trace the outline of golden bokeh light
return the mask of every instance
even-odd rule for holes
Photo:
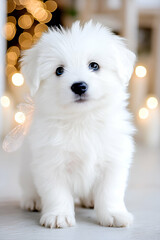
[[[15,2],[12,0],[8,0],[7,3],[7,12],[9,13],[13,12],[16,6]]]
[[[48,30],[48,26],[46,24],[40,23],[36,25],[34,29],[35,37],[38,38],[42,35],[43,32]]]
[[[24,5],[16,5],[16,10],[20,10],[24,9]]]
[[[31,1],[29,0],[19,0],[19,2],[21,5],[25,5],[29,2]]]
[[[25,6],[28,12],[32,14],[34,17],[35,18],[39,21],[39,18],[44,18],[45,14],[46,16],[46,11],[44,6],[46,6],[42,1],[36,0],[28,0],[25,4]]]
[[[16,65],[17,61],[17,54],[14,52],[10,52],[12,51],[8,52],[7,51],[6,57],[7,63],[12,65]]]
[[[146,102],[148,108],[151,109],[156,109],[158,105],[158,101],[156,97],[149,97]]]
[[[37,37],[34,33],[33,38],[33,42],[34,44],[38,41],[39,37]]]
[[[21,47],[22,50],[30,48],[33,42],[33,39],[31,34],[27,32],[23,32],[19,37],[19,43]]]
[[[12,83],[16,86],[22,86],[24,83],[24,78],[22,74],[20,73],[14,73],[12,77]]]
[[[140,78],[142,78],[146,76],[147,74],[147,69],[143,66],[137,66],[135,70],[136,76]]]
[[[13,16],[8,16],[7,18],[7,22],[11,22],[16,25],[16,18]]]
[[[5,38],[9,41],[13,39],[16,33],[16,28],[14,23],[12,22],[7,22],[4,27],[4,34]]]
[[[10,99],[6,96],[2,96],[0,100],[2,107],[7,108],[10,106]]]
[[[6,72],[7,78],[9,82],[13,80],[12,79],[13,74],[17,72],[17,70],[15,66],[10,64],[7,64],[6,67]]]
[[[49,22],[52,18],[52,16],[51,12],[55,10],[57,7],[57,5],[55,1],[47,1],[47,4],[42,1],[38,0],[15,0],[17,3],[17,1],[27,9],[28,13],[30,13],[35,19],[41,23],[45,23]]]
[[[20,0],[13,0],[16,5],[21,5],[21,4]]]
[[[17,70],[14,65],[8,64],[7,63],[6,70],[6,74],[8,77],[8,78],[16,72],[17,72]]]
[[[6,51],[8,52],[12,52],[16,53],[17,57],[17,59],[20,55],[20,50],[17,46],[13,46],[11,47]]]
[[[40,19],[40,22],[43,23],[47,23],[52,19],[52,15],[50,11],[46,10],[46,13],[44,17]]]
[[[41,7],[37,8],[34,12],[34,15],[36,19],[40,22],[41,22],[45,23],[48,19],[49,15],[50,12]]]
[[[49,0],[45,2],[46,6],[47,6],[47,10],[51,11],[49,12],[54,12],[57,8],[57,3],[54,1]]]
[[[149,113],[148,109],[143,107],[143,109],[142,107],[139,111],[139,118],[142,119],[147,119],[149,115]]]
[[[21,16],[18,20],[18,25],[23,29],[29,29],[32,25],[34,21],[33,17],[31,15],[25,14]]]
[[[17,112],[14,117],[15,121],[20,124],[23,124],[25,122],[26,118],[24,113],[22,112]]]

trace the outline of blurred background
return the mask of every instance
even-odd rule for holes
[[[129,208],[134,214],[136,218],[135,225],[128,233],[134,234],[134,238],[128,238],[129,234],[122,237],[123,233],[117,231],[118,237],[115,239],[135,239],[152,239],[156,235],[158,240],[160,236],[160,200],[160,135],[160,0],[43,0],[0,0],[0,141],[16,126],[24,130],[23,126],[26,126],[28,119],[26,115],[26,110],[21,106],[18,110],[16,106],[24,101],[24,96],[29,92],[23,76],[20,72],[19,59],[22,50],[29,49],[40,38],[42,33],[48,29],[48,27],[61,25],[67,27],[71,25],[77,19],[84,22],[92,18],[93,20],[98,21],[112,29],[113,32],[127,39],[127,45],[137,56],[137,60],[133,74],[130,82],[129,91],[131,95],[129,106],[130,110],[133,114],[133,120],[138,130],[135,137],[136,141],[136,152],[131,170],[130,179],[126,201]],[[17,152],[6,153],[0,146],[0,213],[0,239],[3,236],[13,236],[13,232],[20,233],[15,239],[21,239],[24,235],[24,226],[28,226],[30,217],[26,220],[27,213],[21,211],[13,200],[19,201],[20,194],[20,190],[18,178],[22,156],[28,158],[29,156],[26,149],[20,148]],[[88,221],[90,212],[85,215],[81,212],[78,216],[83,216],[82,222]],[[95,223],[92,227],[93,240],[96,235],[94,235]],[[37,218],[33,225],[38,224],[38,219],[37,215],[31,215]],[[14,131],[11,140],[14,142],[16,131]],[[29,234],[30,230],[26,227],[25,234]],[[23,228],[21,223],[23,218],[24,223]],[[15,229],[8,228],[9,225]],[[77,223],[81,222],[80,218]],[[37,228],[37,232],[41,231]],[[40,237],[34,239],[42,239]],[[108,239],[112,239],[109,235]]]
[[[46,31],[51,26],[70,26],[77,18],[83,22],[92,19],[98,21],[111,28],[113,32],[126,38],[128,47],[137,54],[137,61],[130,85],[130,90],[131,94],[130,105],[131,110],[134,114],[134,120],[138,129],[137,139],[144,143],[152,145],[158,145],[160,138],[160,113],[159,109],[160,85],[160,1],[158,0],[74,0],[59,0],[55,1],[51,0],[44,1],[38,0],[1,0],[0,13],[0,29],[1,33],[0,38],[0,94],[1,98],[0,121],[0,134],[2,138],[11,130],[14,125],[24,123],[26,119],[25,113],[17,111],[16,107],[18,103],[23,102],[24,95],[28,92],[23,76],[20,72],[19,59],[21,51],[30,48],[41,36],[42,32]]]
[[[16,107],[19,103],[24,101],[24,96],[28,91],[25,80],[20,72],[19,61],[21,51],[29,48],[40,38],[42,33],[48,29],[48,27],[61,25],[66,27],[71,25],[77,19],[83,22],[92,19],[98,21],[111,28],[113,32],[127,39],[128,47],[137,54],[137,61],[131,81],[129,90],[131,94],[130,103],[130,108],[134,115],[134,120],[138,130],[136,137],[137,141],[150,145],[157,146],[160,141],[160,112],[159,108],[160,88],[160,0],[67,0],[49,0],[45,1],[39,0],[1,0],[0,9],[0,73],[0,95],[1,99],[0,103],[0,135],[2,139],[15,125],[24,123],[26,119],[24,111],[18,111]]]

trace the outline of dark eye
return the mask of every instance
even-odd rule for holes
[[[95,62],[91,62],[89,65],[89,69],[93,70],[91,71],[95,71],[99,70],[99,65]]]
[[[64,67],[60,66],[62,67],[58,67],[56,70],[56,75],[59,76],[63,74],[64,72]]]

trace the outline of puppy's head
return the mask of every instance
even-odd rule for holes
[[[125,47],[123,40],[119,37],[114,35],[106,28],[99,24],[93,24],[91,20],[82,27],[79,22],[73,23],[71,30],[57,29],[50,29],[46,34],[45,32],[39,42],[29,50],[25,51],[22,58],[22,72],[30,88],[31,95],[37,97],[42,104],[49,104],[49,106],[74,110],[79,109],[97,106],[97,104],[101,104],[101,102],[110,98],[115,99],[117,98],[117,93],[124,89],[127,86],[132,73],[135,59],[135,55]]]

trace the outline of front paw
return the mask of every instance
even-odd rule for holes
[[[109,210],[106,214],[105,211],[99,218],[99,222],[102,226],[111,227],[127,227],[131,225],[133,221],[133,217],[132,214],[126,211],[109,212]]]
[[[43,214],[40,220],[40,224],[43,226],[50,228],[60,228],[71,227],[75,225],[75,217],[72,215],[55,215],[51,213],[46,213],[44,214]]]

